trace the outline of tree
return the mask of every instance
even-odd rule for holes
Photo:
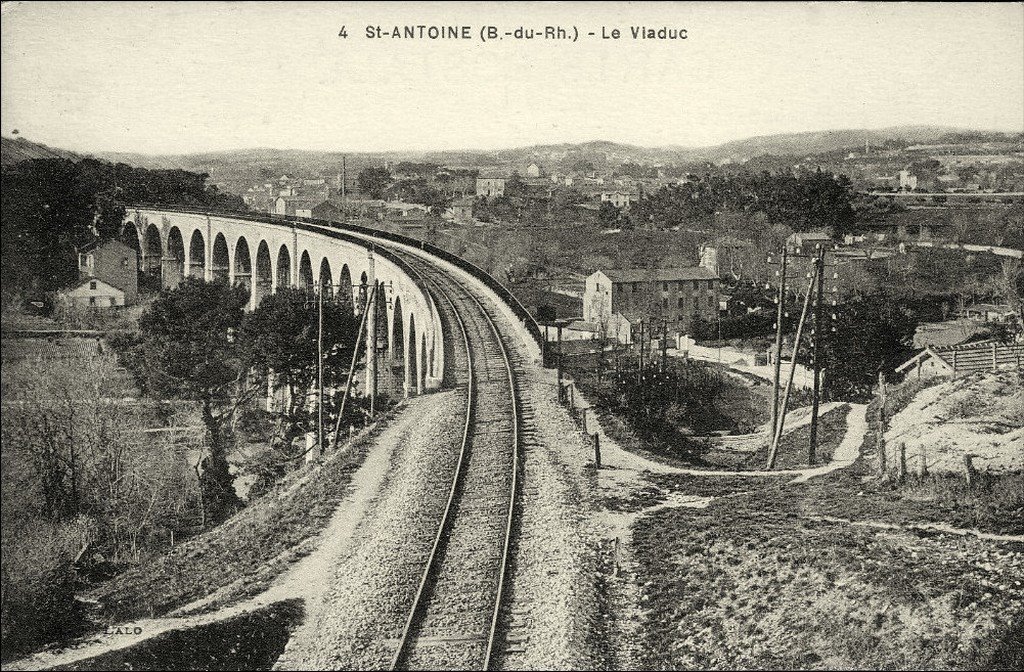
[[[598,220],[602,227],[609,228],[616,228],[620,226],[622,222],[622,213],[620,209],[608,201],[603,201],[600,206],[598,213]]]
[[[246,209],[239,196],[220,194],[215,187],[206,185],[207,175],[180,170],[150,170],[90,159],[75,162],[65,159],[36,159],[3,167],[2,213],[2,272],[5,292],[33,287],[43,291],[58,290],[76,281],[78,276],[76,247],[95,241],[109,239],[118,235],[125,217],[127,203],[154,203],[242,210]]]
[[[374,199],[383,199],[386,188],[394,181],[389,169],[382,167],[371,167],[363,170],[358,174],[357,182],[360,190]]]
[[[850,300],[836,309],[835,331],[826,331],[823,335],[821,354],[826,371],[825,388],[828,394],[837,399],[867,399],[870,395],[871,388],[880,371],[890,376],[896,367],[908,358],[913,351],[911,343],[919,318],[914,309],[905,302],[887,294],[870,294]],[[807,352],[801,357],[807,362]]]
[[[290,403],[283,413],[280,436],[285,447],[290,447],[292,439],[302,431],[306,416],[304,403],[315,382],[318,347],[318,311],[316,297],[297,289],[285,289],[266,297],[255,311],[246,316],[242,326],[241,340],[245,343],[248,363],[264,376],[272,369],[279,384],[288,388]],[[326,380],[325,385],[344,384],[343,376],[347,371],[359,327],[359,319],[339,303],[325,298],[323,302],[323,349],[328,355],[324,368],[325,374],[336,380]]]
[[[528,189],[526,184],[518,172],[513,172],[506,182],[504,193],[510,199],[517,199],[526,197]]]
[[[144,391],[161,398],[197,402],[209,437],[209,450],[203,464],[201,485],[206,521],[218,522],[230,515],[238,506],[227,458],[234,445],[231,422],[238,407],[254,390],[246,388],[247,370],[238,336],[248,299],[248,291],[240,286],[231,287],[222,281],[206,282],[190,276],[176,289],[162,292],[141,317],[137,338],[119,342],[122,364],[135,374]]]
[[[35,286],[44,291],[51,291],[68,285],[78,277],[75,248],[92,239],[93,203],[91,196],[77,188],[77,168],[73,161],[61,159],[23,162],[3,169],[2,210],[2,273],[5,290]]]

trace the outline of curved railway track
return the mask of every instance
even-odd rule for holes
[[[520,449],[519,410],[512,360],[493,317],[471,291],[434,266],[410,253],[399,254],[438,297],[439,308],[462,339],[463,356],[455,355],[456,364],[465,369],[468,403],[462,444],[447,503],[391,665],[392,669],[488,669],[495,660],[503,598],[506,588],[519,476]]]

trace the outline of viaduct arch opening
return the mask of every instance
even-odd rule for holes
[[[195,230],[190,238],[189,253],[189,276],[198,278],[205,279],[206,275],[206,254],[205,241],[203,235],[199,230]]]
[[[215,238],[211,256],[212,276],[214,280],[222,280],[228,282],[230,275],[230,260],[227,243],[223,233],[218,233]]]
[[[253,289],[254,295],[252,299],[252,307],[257,309],[265,296],[273,293],[273,271],[269,248],[265,240],[261,240],[257,252],[255,275],[255,280]]]

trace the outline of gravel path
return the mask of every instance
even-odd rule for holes
[[[627,472],[636,474],[646,471],[654,473],[673,473],[703,476],[794,476],[794,482],[801,482],[851,465],[857,458],[867,428],[865,404],[851,404],[846,420],[846,432],[831,461],[825,465],[800,469],[760,470],[714,470],[672,466],[645,458],[622,448],[600,428],[596,429],[601,435],[602,463],[613,470],[626,470],[625,478],[630,481],[635,477]],[[809,418],[797,418],[793,423],[787,413],[786,433],[809,423]],[[615,479],[621,476],[610,476]]]

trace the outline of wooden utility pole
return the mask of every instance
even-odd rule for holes
[[[562,326],[560,323],[557,327],[557,350],[556,365],[557,379],[559,394],[559,398],[561,395],[562,369],[563,364],[562,359]]]
[[[376,310],[378,301],[377,291],[378,287],[375,275],[375,259],[372,247],[368,255],[368,263],[367,284],[371,289],[366,307],[367,316],[367,391],[370,396],[370,418],[375,415],[375,402],[377,387],[377,314]]]
[[[661,357],[661,370],[663,373],[666,369],[667,359],[667,320],[663,318],[663,324],[661,344],[661,348],[662,352]]]
[[[342,202],[343,223],[347,221],[347,172],[346,155],[343,154],[342,159],[342,178],[340,187]]]
[[[644,339],[645,327],[644,320],[642,317],[640,321],[639,358],[638,362],[637,381],[639,382],[642,375],[644,364]]]
[[[346,384],[341,403],[336,420],[336,425],[334,431],[334,437],[332,445],[336,448],[339,438],[342,420],[354,377],[355,368],[366,322],[367,321],[368,311],[364,310],[361,320],[353,350],[352,358]],[[376,288],[372,291],[375,292]]]
[[[773,367],[773,383],[771,432],[773,437],[778,424],[779,406],[779,391],[781,368],[782,338],[782,322],[784,310],[788,250],[784,244],[782,252],[779,287],[777,303],[775,353]]]
[[[886,380],[884,372],[880,370],[878,378],[878,397],[879,403],[878,426],[876,430],[876,450],[878,458],[878,475],[883,478],[887,475],[887,459],[884,433],[885,429],[885,419],[887,395]]]
[[[777,426],[773,435],[766,469],[770,470],[774,468],[777,456],[778,447],[783,429],[790,394],[795,373],[797,355],[803,329],[815,284],[818,278],[817,269],[811,275],[802,309],[794,342],[791,365],[789,371],[782,402],[777,419]]]
[[[810,425],[810,436],[808,452],[808,465],[813,466],[816,461],[816,454],[820,397],[820,365],[819,360],[822,322],[824,273],[824,260],[825,250],[820,244],[817,260],[817,288],[813,320],[812,343],[813,374],[812,411]]]
[[[317,370],[318,404],[317,445],[317,450],[318,454],[324,453],[324,400],[323,359],[324,355],[323,350],[323,299],[324,287],[322,284],[318,296],[318,326],[317,349]]]

